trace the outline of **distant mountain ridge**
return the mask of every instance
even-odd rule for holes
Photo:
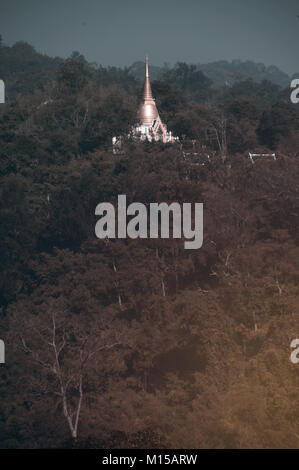
[[[227,82],[232,83],[250,78],[257,82],[261,82],[264,80],[270,81],[284,88],[290,86],[290,79],[289,75],[282,71],[277,67],[273,65],[269,66],[266,66],[262,63],[258,63],[251,61],[234,60],[230,62],[224,60],[211,63],[198,65],[198,69],[207,75],[217,85],[222,85]]]
[[[284,88],[289,87],[291,79],[289,75],[282,71],[277,66],[267,66],[262,63],[258,63],[251,61],[234,60],[231,62],[224,60],[203,64],[197,64],[197,69],[201,71],[209,78],[213,81],[214,85],[219,86],[227,84],[232,84],[236,82],[251,79],[257,82],[262,82],[264,79],[270,81]],[[144,76],[144,62],[139,61],[133,63],[129,69],[131,74],[138,80],[143,80]],[[152,66],[150,68],[150,75],[153,80],[161,78],[167,67]]]
[[[135,61],[129,68],[129,73],[133,76],[138,80],[142,80],[144,79],[145,69],[145,62],[141,61]],[[162,67],[151,65],[149,65],[149,69],[150,75],[151,80],[156,80],[160,78],[165,70],[166,70],[166,67]]]
[[[53,58],[41,53],[37,52],[35,48],[27,43],[22,41],[17,42],[12,46],[6,46],[0,34],[0,78],[4,80],[6,84],[6,88],[7,98],[13,98],[19,93],[27,94],[32,93],[38,89],[43,90],[46,84],[55,78],[58,68],[64,59],[57,57]],[[283,88],[289,87],[291,82],[292,77],[283,72],[276,66],[266,66],[262,63],[258,63],[251,61],[234,60],[231,62],[224,60],[220,61],[196,65],[197,69],[206,75],[213,82],[213,86],[230,85],[244,80],[251,79],[259,83],[266,79]],[[140,81],[143,81],[145,66],[143,61],[136,61],[128,69],[131,76]],[[154,80],[161,78],[164,72],[172,68],[166,65],[162,67],[150,65],[150,71],[151,79]],[[299,78],[299,74],[293,77],[294,78]]]

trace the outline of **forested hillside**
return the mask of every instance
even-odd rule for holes
[[[125,137],[121,153],[114,155],[111,146],[111,136],[127,135],[134,123],[142,88],[127,69],[95,67],[76,52],[69,60],[43,58],[19,65],[18,54],[20,45],[0,48],[0,77],[6,81],[10,99],[0,107],[1,243],[1,296],[0,337],[6,341],[6,364],[0,366],[0,448],[81,447],[212,448],[299,447],[297,386],[299,367],[290,363],[290,342],[299,335],[298,281],[299,233],[298,107],[290,105],[289,92],[268,81],[247,80],[215,89],[212,80],[192,65],[178,64],[151,83],[161,117],[181,140],[173,145],[138,143]],[[129,202],[204,202],[204,244],[200,250],[184,250],[183,240],[100,240],[95,237],[95,206],[101,201],[116,202],[118,194],[126,194]],[[250,162],[248,152],[276,153],[277,158]],[[13,65],[9,66],[1,58],[14,52]]]
[[[275,66],[266,66],[262,63],[256,63],[252,61],[233,60],[231,63],[225,60],[205,64],[199,63],[195,66],[198,71],[202,71],[206,76],[214,82],[214,86],[221,86],[225,85],[230,86],[237,82],[251,79],[259,83],[264,80],[268,80],[281,87],[288,87],[290,82],[290,77]],[[144,72],[144,64],[141,60],[132,64],[130,68],[130,73],[139,80],[143,80]],[[151,66],[150,71],[152,78],[159,79],[170,66],[166,63],[163,67]]]

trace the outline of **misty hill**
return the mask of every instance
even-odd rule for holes
[[[220,86],[226,84],[233,84],[240,81],[246,80],[250,78],[259,83],[266,79],[284,88],[289,86],[290,82],[290,77],[275,66],[268,66],[268,67],[261,63],[256,63],[252,61],[247,61],[235,60],[231,62],[223,60],[221,61],[213,62],[206,64],[197,64],[197,69],[203,73],[214,82],[214,85]],[[144,76],[144,62],[139,61],[132,64],[130,68],[130,72],[137,80],[143,80]],[[167,69],[164,67],[150,66],[150,73],[153,80],[161,78],[163,74]]]
[[[37,52],[34,47],[27,43],[22,41],[17,42],[11,47],[2,42],[2,38],[0,34],[0,78],[4,80],[6,84],[6,99],[15,98],[17,94],[28,94],[32,93],[36,90],[44,90],[46,84],[54,80],[56,76],[59,66],[64,60],[58,57],[53,58],[41,53]],[[202,72],[206,77],[212,81],[212,86],[220,86],[226,84],[232,85],[241,81],[251,79],[258,83],[267,80],[284,88],[289,87],[291,78],[285,73],[275,66],[266,67],[264,64],[247,61],[235,60],[230,62],[224,60],[205,64],[198,64],[195,69]],[[105,81],[105,71],[109,72],[106,78],[109,83],[113,74],[113,81],[118,81],[126,76],[126,80],[131,77],[141,81],[144,79],[144,61],[137,61],[126,69],[111,68],[98,67],[94,64],[90,64],[91,68],[96,68],[101,82]],[[162,78],[163,74],[171,69],[166,65],[162,67],[151,65],[150,68],[151,79],[154,80]],[[84,57],[78,53],[73,53],[73,55],[78,61],[78,58],[87,64]],[[119,74],[118,80],[114,77]]]
[[[287,74],[283,72],[277,67],[273,65],[268,67],[261,63],[256,63],[252,61],[246,61],[236,60],[229,62],[224,60],[206,64],[199,64],[198,68],[217,85],[222,85],[226,83],[234,83],[238,81],[242,81],[250,78],[257,82],[261,82],[264,80],[270,81],[284,88],[289,86],[290,82],[290,78]]]
[[[46,83],[54,79],[59,65],[63,60],[59,58],[52,58],[46,55],[38,53],[34,47],[25,42],[21,41],[17,42],[11,47],[7,46],[2,43],[0,34],[0,77],[5,81],[7,98],[12,97],[19,93],[26,94],[31,93],[37,89],[43,90]]]
[[[131,75],[132,75],[138,80],[144,80],[145,68],[145,62],[143,61],[136,61],[129,67],[129,71]],[[151,80],[159,80],[166,69],[166,67],[162,67],[151,65],[149,65],[149,71]]]

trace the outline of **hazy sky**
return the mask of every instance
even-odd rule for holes
[[[87,60],[107,65],[128,65],[137,60],[144,60],[144,55],[148,52],[152,64],[160,65],[166,62],[172,64],[179,60],[196,63],[203,63],[217,60],[248,59],[276,65],[288,73],[299,72],[298,54],[299,36],[299,0],[123,0],[0,0],[0,33],[6,43],[10,45],[19,40],[24,40],[35,46],[38,51],[54,56],[68,57],[72,51],[77,50],[84,54]]]

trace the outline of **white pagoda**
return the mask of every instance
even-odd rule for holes
[[[164,143],[174,143],[179,141],[178,137],[173,136],[172,132],[167,130],[167,126],[162,122],[157,109],[155,101],[152,95],[152,93],[149,76],[148,57],[146,57],[145,72],[145,80],[143,97],[143,101],[139,108],[138,115],[138,123],[133,127],[129,136],[127,136],[136,140],[154,142],[161,141]],[[113,154],[121,154],[122,150],[123,136],[112,137]]]
[[[155,101],[152,95],[152,93],[149,76],[148,57],[146,57],[145,72],[145,80],[143,97],[143,101],[139,109],[138,116],[139,121],[132,131],[133,138],[143,141],[147,140],[151,142],[154,141],[161,141],[165,143],[173,143],[178,141],[178,137],[174,137],[171,131],[167,131],[167,126],[162,122],[157,109]]]

